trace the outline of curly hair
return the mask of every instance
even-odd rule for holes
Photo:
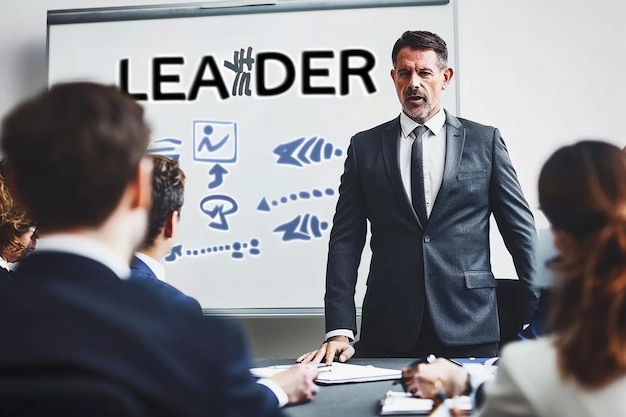
[[[4,165],[4,161],[0,161],[0,256],[5,258],[4,254],[8,251],[15,250],[15,239],[28,232],[33,223],[28,219],[24,210],[16,204],[10,193],[7,185],[5,181]]]
[[[626,374],[626,154],[618,147],[599,141],[582,141],[557,150],[543,166],[539,179],[539,200],[541,208],[555,231],[565,232],[573,242],[572,252],[553,261],[552,266],[556,273],[553,303],[551,307],[550,316],[555,334],[555,344],[561,374],[565,377],[572,376],[582,385],[591,388],[601,387]]]
[[[184,202],[184,192],[185,176],[183,172],[179,167],[178,161],[172,159],[161,155],[151,154],[150,156],[153,162],[152,193],[152,203],[149,216],[149,223],[147,236],[142,247],[149,248],[154,244],[157,237],[165,225],[166,220],[173,212],[180,211]]]

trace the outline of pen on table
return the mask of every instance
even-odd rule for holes
[[[434,385],[436,393],[433,399],[433,407],[429,415],[434,416],[450,416],[451,412],[454,407],[454,404],[448,402],[448,398],[443,388],[441,381],[437,380]]]
[[[309,368],[313,368],[318,370],[321,372],[328,371],[332,370],[332,364],[330,365],[324,363],[320,363],[316,365],[309,365],[308,364]]]
[[[316,365],[314,364],[309,364],[305,365],[308,366],[310,370],[311,369],[316,369],[322,372],[323,371],[329,371],[332,369],[332,365],[328,365],[324,363],[321,363]],[[295,365],[273,365],[275,366],[271,366],[268,368],[279,369],[287,369]]]
[[[310,369],[316,369],[321,372],[330,371],[332,370],[332,365],[333,364],[329,365],[325,363],[320,363],[316,364],[306,364],[306,366]]]

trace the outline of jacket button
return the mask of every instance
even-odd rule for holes
[[[424,235],[424,241],[425,243],[429,243],[431,239],[430,236],[426,235],[425,237]]]

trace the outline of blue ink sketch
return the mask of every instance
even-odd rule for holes
[[[303,190],[297,193],[292,193],[288,196],[283,196],[278,200],[271,200],[271,206],[277,207],[279,204],[286,204],[291,201],[294,202],[298,200],[314,198],[320,198],[324,196],[324,194],[320,189],[315,189],[310,192]],[[269,204],[266,197],[263,197],[259,203],[256,208],[258,211],[269,212],[271,211],[270,203]],[[324,193],[328,196],[332,196],[335,194],[333,189],[327,188]]]
[[[236,202],[232,197],[224,195],[211,195],[202,199],[200,203],[200,210],[211,218],[216,220],[210,222],[208,226],[214,229],[221,230],[228,230],[229,228],[228,222],[226,216],[236,213],[238,210],[238,206]]]
[[[223,176],[229,172],[219,164],[215,164],[208,172],[209,175],[214,177],[213,181],[208,184],[208,188],[211,189],[219,187],[223,182]]]
[[[228,163],[237,161],[237,122],[195,120],[193,123],[194,137],[193,135],[194,150],[193,157],[194,161],[216,163]]]
[[[273,232],[283,232],[282,241],[303,240],[311,240],[311,238],[318,238],[322,237],[322,231],[328,229],[329,224],[326,222],[320,222],[319,218],[315,215],[305,214],[304,216],[299,215],[290,221],[279,226],[274,229]]]
[[[170,158],[174,160],[179,160],[180,156],[180,153],[178,153],[177,148],[182,144],[182,140],[174,138],[164,138],[152,141],[147,150],[147,154],[157,154],[165,156]]]
[[[167,262],[171,262],[175,261],[178,257],[182,257],[182,245],[175,245],[170,252],[164,259]]]
[[[183,254],[183,250],[182,245],[177,245],[173,247],[169,254],[164,258],[166,262],[173,262],[180,257],[186,256],[191,257],[195,257],[205,255],[217,255],[221,252],[231,252],[231,258],[236,260],[243,259],[245,255],[244,250],[247,250],[249,255],[255,256],[260,255],[260,241],[256,238],[251,238],[250,243],[237,241],[230,243],[222,244],[218,246],[197,248],[193,249],[186,249]]]
[[[339,158],[342,154],[342,150],[334,147],[332,143],[326,142],[324,138],[314,136],[305,141],[305,136],[287,143],[281,144],[274,148],[273,153],[278,156],[277,164],[291,165],[301,167],[305,164],[318,163],[324,160],[330,159],[334,156]]]

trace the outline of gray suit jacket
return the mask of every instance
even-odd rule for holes
[[[413,346],[419,334],[423,309],[428,308],[441,341],[449,345],[463,345],[495,342],[499,340],[499,331],[495,290],[496,281],[491,271],[490,257],[489,220],[493,213],[506,246],[512,256],[518,276],[525,286],[529,304],[537,302],[530,282],[535,270],[534,249],[537,240],[533,217],[525,199],[498,129],[446,115],[446,156],[442,183],[426,227],[421,225],[406,194],[401,178],[398,161],[399,118],[357,134],[351,139],[339,190],[339,197],[330,238],[326,280],[325,311],[327,331],[341,328],[357,330],[354,298],[358,267],[367,232],[367,220],[370,222],[372,255],[366,293],[362,309],[361,340],[371,345],[398,351],[406,351]]]

